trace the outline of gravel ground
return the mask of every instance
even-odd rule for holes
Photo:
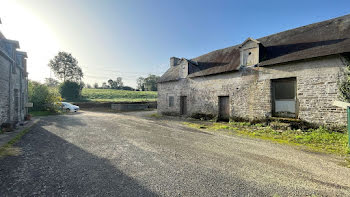
[[[306,152],[284,145],[276,144],[265,141],[235,136],[226,136],[204,132],[183,126],[178,119],[166,119],[158,120],[150,118],[146,115],[155,112],[137,112],[116,114],[92,112],[80,112],[75,114],[43,117],[15,146],[21,150],[21,154],[17,156],[10,156],[0,159],[0,196],[272,196],[276,194],[280,196],[306,196],[314,194],[318,196],[350,196],[350,169],[340,166],[341,158],[333,156]]]

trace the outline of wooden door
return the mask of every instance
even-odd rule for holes
[[[229,121],[230,113],[230,107],[229,100],[229,96],[220,96],[219,99],[219,115],[218,113],[219,120],[225,121]]]
[[[183,115],[187,114],[187,96],[181,96],[180,99],[180,114]]]

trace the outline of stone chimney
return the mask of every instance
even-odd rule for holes
[[[180,60],[180,58],[175,57],[171,57],[170,60],[170,67],[175,67],[177,64],[178,66],[178,64]]]

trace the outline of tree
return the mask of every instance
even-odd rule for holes
[[[79,82],[83,78],[83,74],[82,69],[78,66],[78,62],[70,53],[64,52],[60,52],[51,60],[50,60],[48,65],[53,71],[56,77],[62,80],[64,81],[62,82],[69,81],[74,81]]]
[[[88,84],[85,86],[89,89],[91,89],[93,87],[89,84]]]
[[[140,76],[137,80],[137,89],[143,91],[157,91],[157,81],[158,81],[160,77],[152,74],[149,75],[149,76],[145,78],[141,77]]]
[[[125,90],[134,91],[135,89],[129,86],[124,86],[120,89]]]
[[[57,87],[59,85],[59,81],[53,78],[45,78],[45,85],[47,85],[49,87]]]
[[[71,81],[67,81],[65,82],[64,82],[60,85],[59,90],[62,97],[66,99],[79,99],[81,95],[82,85],[83,87],[83,85],[76,82]]]
[[[107,81],[109,85],[110,88],[113,89],[122,89],[124,85],[122,81],[122,78],[120,77],[116,77],[118,78],[114,81],[111,79],[110,79]]]
[[[144,89],[147,91],[157,91],[157,81],[158,81],[160,77],[152,74],[151,74],[146,78],[144,80]]]
[[[112,79],[110,79],[107,81],[109,85],[113,90],[114,82]]]
[[[96,89],[100,88],[99,87],[98,83],[94,83],[94,88]]]
[[[62,100],[58,92],[52,91],[47,86],[34,81],[29,81],[28,86],[28,95],[29,101],[33,103],[33,108],[30,110],[39,111],[47,110],[52,111],[56,111],[58,108],[55,107],[55,103],[59,102]]]
[[[137,80],[137,89],[141,91],[144,91],[145,89],[144,84],[145,78],[141,77],[140,76]]]
[[[345,72],[345,79],[343,79],[340,83],[339,89],[340,93],[340,95],[341,99],[347,102],[350,102],[350,54],[349,54],[342,56],[344,57],[343,61],[345,65],[347,65]]]
[[[117,89],[121,89],[124,85],[122,81],[122,77],[117,77],[116,81],[115,81],[117,88]]]
[[[108,89],[109,87],[106,82],[103,82],[101,88],[104,89]]]

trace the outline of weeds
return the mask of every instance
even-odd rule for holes
[[[15,147],[13,147],[13,143],[14,144],[21,139],[22,136],[28,132],[30,128],[28,128],[23,130],[19,133],[12,139],[6,144],[4,146],[0,147],[0,158],[6,156],[16,156],[20,154],[21,152],[19,148]]]
[[[163,116],[157,113],[152,113],[154,114],[150,114],[149,117],[157,118],[161,118]]]
[[[334,132],[322,127],[315,129],[310,129],[305,131],[299,130],[282,130],[274,129],[269,126],[265,126],[262,124],[251,124],[247,122],[214,123],[209,122],[205,122],[201,124],[195,123],[184,123],[188,126],[199,129],[205,129],[213,131],[219,132],[230,135],[238,135],[236,134],[247,136],[268,140],[274,141],[280,143],[290,144],[295,145],[306,147],[309,149],[320,152],[333,153],[344,155],[348,154],[349,150],[347,146],[348,141],[347,134],[339,132]]]

